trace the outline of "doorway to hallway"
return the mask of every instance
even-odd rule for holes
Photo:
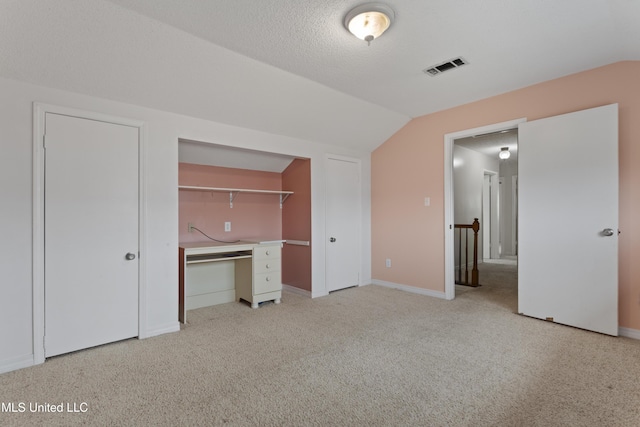
[[[480,264],[484,260],[508,260],[517,261],[517,204],[517,187],[513,187],[517,182],[517,134],[518,124],[527,120],[519,119],[445,135],[445,224],[447,228],[445,238],[445,297],[452,300],[455,296],[455,269],[466,262],[459,259],[453,224],[469,224],[477,217],[480,221],[480,228],[477,259]],[[508,158],[502,158],[498,155],[505,150],[509,153]]]

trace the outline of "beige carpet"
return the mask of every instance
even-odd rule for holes
[[[516,312],[515,265],[482,265],[480,288],[457,287],[457,298],[451,302],[371,285],[345,290],[314,300],[287,293],[281,305],[266,304],[256,310],[234,303],[190,311],[188,323],[181,332],[143,340],[129,340],[50,359],[45,364],[0,375],[0,403],[25,403],[25,413],[0,413],[0,425],[111,425],[357,426],[640,426],[640,341],[623,338],[615,338],[519,316]],[[78,413],[31,413],[28,405],[49,403],[87,409]]]

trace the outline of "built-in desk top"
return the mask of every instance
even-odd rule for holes
[[[186,253],[191,254],[198,254],[215,253],[235,251],[252,250],[254,246],[258,245],[275,244],[282,244],[284,240],[258,241],[241,240],[234,243],[227,243],[211,241],[199,242],[191,242],[179,243],[179,247],[185,250]]]

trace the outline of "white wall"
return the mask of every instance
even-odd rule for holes
[[[484,155],[477,152],[454,144],[453,151],[453,162],[454,166],[453,173],[454,207],[454,223],[459,224],[471,224],[476,217],[482,222],[482,207],[483,179],[485,171],[499,172],[499,160]],[[482,224],[479,235],[478,250],[478,259],[483,259],[483,247]],[[459,250],[456,245],[455,251],[456,261],[456,265],[458,265],[457,255]]]
[[[143,121],[147,124],[148,148],[146,161],[147,203],[146,211],[147,277],[146,329],[141,335],[150,336],[177,330],[177,292],[178,194],[177,190],[178,142],[181,138],[311,158],[312,200],[312,296],[325,295],[325,226],[324,221],[325,155],[331,153],[360,159],[362,163],[362,233],[363,237],[361,275],[363,284],[371,282],[370,189],[370,153],[357,152],[330,145],[326,145],[234,127],[213,122],[33,85],[0,78],[0,194],[2,218],[0,225],[0,295],[0,344],[0,372],[33,365],[32,258],[33,247],[32,224],[32,137],[33,103],[38,102],[100,113]],[[87,231],[87,243],[92,239]]]

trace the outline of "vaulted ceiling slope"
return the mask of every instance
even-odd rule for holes
[[[342,24],[345,13],[362,2],[338,0],[48,0],[0,0],[0,76],[145,106],[305,140],[367,150],[376,148],[411,118],[612,62],[640,59],[640,2],[635,0],[485,0],[476,2],[465,0],[388,0],[397,17],[392,27],[370,46],[347,33]],[[421,70],[461,55],[470,64],[432,78]]]

